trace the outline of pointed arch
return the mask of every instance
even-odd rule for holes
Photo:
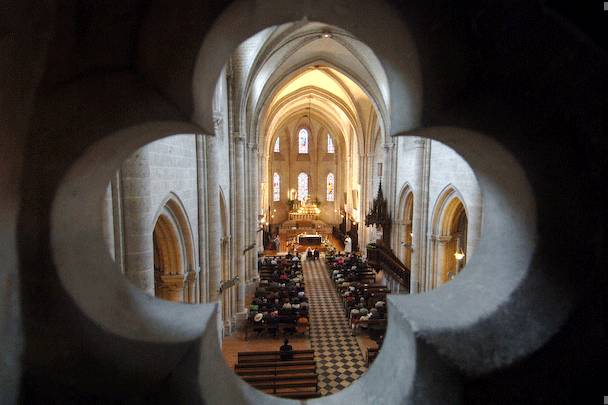
[[[464,199],[461,194],[451,183],[441,192],[434,206],[431,226],[432,232],[431,238],[432,242],[432,276],[431,281],[432,287],[436,287],[447,282],[457,275],[463,268],[466,262],[467,256],[468,212]]]
[[[411,269],[412,263],[413,242],[414,238],[413,231],[413,219],[414,197],[413,190],[409,183],[405,183],[402,188],[400,194],[396,219],[398,239],[399,246],[394,250],[398,252],[398,256],[407,268]]]
[[[155,278],[155,296],[173,301],[196,303],[196,275],[195,247],[191,225],[185,209],[179,197],[174,193],[169,193],[161,205],[155,216],[153,231],[153,243]]]

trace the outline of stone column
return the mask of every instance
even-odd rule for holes
[[[426,279],[427,290],[433,289],[446,282],[447,281],[445,276],[447,268],[450,265],[446,255],[449,248],[449,244],[452,240],[452,236],[440,235],[432,235],[431,238],[433,245],[432,253],[433,257],[433,267],[432,271],[427,272],[427,281]]]
[[[112,259],[115,260],[116,256],[115,251],[114,226],[114,218],[112,196],[112,192],[111,181],[107,186],[104,199],[102,205],[102,213],[103,221],[102,226],[104,238],[107,247],[109,252]]]
[[[414,138],[415,151],[414,156],[416,168],[416,173],[414,177],[412,186],[414,191],[413,224],[412,229],[413,234],[412,245],[412,250],[411,281],[410,290],[412,293],[426,291],[426,273],[427,239],[428,205],[428,193],[430,166],[430,141],[422,138]]]
[[[161,291],[160,296],[162,298],[174,302],[184,302],[184,290],[185,274],[176,274],[174,275],[159,275],[160,291]]]
[[[207,186],[206,191],[207,204],[205,208],[207,211],[207,227],[206,232],[203,237],[207,240],[208,285],[206,287],[208,291],[208,297],[210,301],[217,300],[219,287],[222,276],[221,272],[222,268],[221,263],[221,240],[223,236],[221,228],[221,214],[219,196],[218,171],[218,161],[217,138],[205,137],[204,142],[206,146],[206,154],[205,161]],[[221,124],[216,121],[216,125]],[[221,132],[216,132],[217,136]]]
[[[244,138],[238,133],[233,134],[234,150],[234,174],[233,178],[234,184],[234,195],[232,200],[234,204],[233,208],[235,221],[234,226],[235,231],[234,238],[234,247],[236,271],[240,281],[238,285],[237,300],[237,312],[243,311],[245,307],[246,276],[244,254],[243,254],[245,238],[245,209],[244,164]]]
[[[185,302],[194,304],[200,302],[198,297],[200,297],[200,292],[197,287],[198,282],[197,277],[198,272],[194,271],[190,271],[187,275],[186,282],[186,292],[185,290],[186,296]]]
[[[390,140],[383,145],[384,149],[384,166],[383,170],[384,184],[384,193],[387,200],[388,210],[393,219],[396,211],[395,206],[396,183],[395,185],[396,173],[393,172],[396,165],[394,159],[394,150],[395,144],[391,138]],[[391,244],[393,244],[394,236],[393,229],[390,229],[389,235],[388,235],[391,240]],[[391,248],[390,244],[387,248]]]
[[[121,171],[123,190],[123,207],[125,242],[125,276],[138,287],[154,296],[153,228],[152,219],[153,213],[150,206],[151,197],[150,192],[150,171],[149,166],[150,160],[149,153],[144,146],[123,164]]]
[[[208,221],[208,203],[207,198],[208,194],[207,189],[207,158],[205,136],[197,134],[196,139],[197,180],[197,202],[198,224],[198,230],[199,282],[199,302],[207,302],[209,299],[208,292],[209,288],[209,265],[208,260],[209,256]]]
[[[125,272],[125,236],[123,210],[123,201],[122,197],[123,193],[123,188],[121,176],[121,171],[119,170],[114,175],[110,184],[111,188],[112,202],[113,228],[114,252],[114,260],[123,275]]]
[[[364,162],[365,170],[365,178],[363,184],[365,184],[362,199],[362,229],[365,229],[365,232],[362,232],[361,244],[361,248],[366,254],[366,245],[370,242],[375,242],[375,240],[370,240],[371,228],[365,227],[365,216],[369,210],[371,202],[375,196],[375,191],[373,188],[373,171],[374,159],[375,153],[366,153]]]
[[[248,258],[247,267],[248,271],[247,278],[250,281],[257,277],[257,254],[261,245],[258,236],[261,232],[257,232],[260,226],[258,217],[259,213],[257,201],[258,201],[259,183],[258,172],[256,168],[258,159],[258,147],[257,143],[249,143],[248,155],[247,160],[248,174],[247,178],[249,179],[247,192],[248,200],[247,219],[248,237],[249,243],[256,243],[255,248],[248,251]]]

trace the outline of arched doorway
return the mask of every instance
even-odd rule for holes
[[[197,302],[197,275],[194,262],[194,247],[189,222],[184,210],[176,196],[170,195],[160,210],[153,229],[154,271],[155,275],[155,296],[169,301],[195,303]]]
[[[403,242],[402,253],[403,251],[403,264],[409,269],[411,269],[412,260],[413,242],[413,192],[409,188],[405,198],[403,213],[403,228],[404,232],[402,240]]]
[[[434,288],[451,280],[464,268],[467,258],[467,245],[468,217],[465,205],[462,198],[455,188],[448,186],[438,199],[435,209],[433,219],[432,250],[433,267],[431,284]]]

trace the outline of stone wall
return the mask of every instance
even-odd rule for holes
[[[480,238],[482,215],[482,195],[475,175],[465,160],[452,149],[437,141],[426,142],[419,137],[402,137],[397,140],[396,200],[391,242],[394,252],[404,261],[406,249],[412,249],[412,270],[420,279],[412,278],[412,290],[416,291],[418,287],[415,283],[429,277],[433,267],[431,238],[434,236],[433,221],[437,212],[436,207],[446,188],[451,187],[456,190],[465,207],[468,222],[467,233],[467,257],[472,257]],[[414,236],[415,240],[412,247],[402,245],[401,242],[405,240],[405,214],[397,211],[404,208],[405,193],[408,189],[413,192],[414,204],[413,223],[420,222]]]
[[[297,200],[298,184],[298,175],[303,172],[309,175],[308,192],[311,199],[317,198],[321,203],[321,214],[319,218],[329,224],[335,224],[339,222],[339,215],[334,212],[341,206],[343,199],[343,192],[352,185],[345,178],[344,155],[342,134],[332,134],[335,150],[334,154],[327,153],[327,139],[328,129],[321,123],[313,119],[310,123],[309,142],[309,149],[308,154],[298,154],[298,133],[301,128],[308,128],[309,122],[301,118],[291,120],[281,127],[271,143],[269,179],[269,195],[270,209],[277,211],[270,213],[275,215],[270,222],[276,224],[281,223],[288,219],[288,213],[287,200],[292,190],[296,190],[294,194]],[[281,181],[280,201],[273,201],[272,192],[272,177],[275,172],[279,174]],[[333,173],[335,177],[334,201],[327,201],[327,177],[328,173]],[[274,143],[277,136],[280,140],[280,153],[273,153]]]

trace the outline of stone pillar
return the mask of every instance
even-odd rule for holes
[[[140,149],[130,158],[124,162],[121,171],[123,190],[123,208],[125,241],[125,276],[138,287],[154,296],[153,228],[152,219],[153,213],[150,206],[150,170],[149,166],[150,160],[149,153],[145,147]]]
[[[248,202],[246,223],[248,235],[248,244],[253,243],[257,245],[248,252],[247,267],[247,280],[251,281],[258,275],[257,268],[257,254],[260,246],[260,241],[258,236],[259,222],[258,216],[259,212],[257,201],[258,201],[259,184],[258,171],[256,167],[258,159],[258,147],[257,143],[249,143],[247,162],[248,174],[247,178],[251,180],[247,184],[247,197]]]
[[[206,179],[207,185],[206,194],[207,204],[205,208],[207,211],[207,227],[206,232],[203,236],[207,241],[208,281],[208,297],[210,301],[214,301],[218,299],[218,294],[220,282],[222,280],[221,247],[222,232],[220,203],[219,199],[218,168],[218,161],[217,138],[205,137],[204,142],[206,146],[206,156],[205,160],[206,168]],[[216,126],[220,124],[216,120]]]
[[[235,221],[234,224],[235,233],[234,238],[234,247],[236,271],[240,281],[238,285],[237,300],[237,312],[243,311],[245,307],[245,295],[246,285],[245,258],[243,253],[245,238],[245,207],[244,166],[244,138],[237,133],[233,134],[234,150],[234,174],[233,178],[234,184],[234,195],[232,199],[234,203],[233,209]]]
[[[102,213],[103,221],[102,226],[104,238],[107,247],[109,252],[112,259],[115,260],[116,256],[115,251],[114,228],[114,218],[112,196],[112,190],[111,183],[108,184],[102,205]]]
[[[186,282],[186,288],[185,292],[187,296],[186,297],[185,302],[194,304],[199,302],[200,292],[197,286],[198,282],[197,277],[198,272],[194,271],[190,271],[187,275]]]
[[[181,274],[169,275],[162,275],[162,274],[158,276],[159,280],[158,281],[160,285],[159,288],[159,296],[160,298],[174,302],[184,302],[184,287],[185,275]]]
[[[383,182],[385,186],[384,191],[385,197],[387,201],[388,209],[390,214],[394,219],[396,210],[395,205],[396,185],[395,180],[397,176],[395,172],[396,162],[394,161],[395,155],[395,144],[391,138],[383,145],[384,149],[384,161],[383,176],[385,181]],[[394,237],[393,229],[390,229],[388,235],[391,243],[386,247],[390,248],[393,243]]]
[[[414,156],[416,169],[416,173],[413,180],[414,200],[412,233],[413,231],[412,248],[411,282],[410,289],[411,293],[426,291],[426,275],[425,277],[427,249],[426,250],[427,240],[428,204],[428,193],[430,166],[430,141],[422,138],[414,138],[415,151]]]
[[[433,270],[427,272],[427,279],[426,281],[427,289],[434,289],[447,281],[446,275],[451,261],[446,259],[448,259],[447,254],[449,250],[449,245],[452,240],[452,236],[440,235],[432,235],[431,238],[433,246],[432,253],[433,257],[432,264]]]
[[[209,271],[208,252],[209,248],[208,229],[208,203],[207,198],[208,194],[207,189],[207,158],[205,136],[197,134],[195,135],[196,143],[197,179],[197,202],[198,224],[198,235],[199,289],[199,302],[203,303],[209,301]]]
[[[110,184],[111,188],[112,202],[113,228],[114,250],[114,260],[123,275],[125,272],[125,238],[122,195],[123,195],[121,174],[120,170],[115,173]]]
[[[374,153],[366,153],[364,162],[365,170],[365,178],[363,184],[365,184],[362,201],[362,229],[365,229],[365,232],[362,232],[361,245],[362,252],[367,252],[365,248],[368,242],[375,242],[375,240],[371,240],[376,232],[372,232],[372,228],[365,227],[365,216],[369,210],[371,202],[375,196],[375,191],[373,188],[373,177]]]

